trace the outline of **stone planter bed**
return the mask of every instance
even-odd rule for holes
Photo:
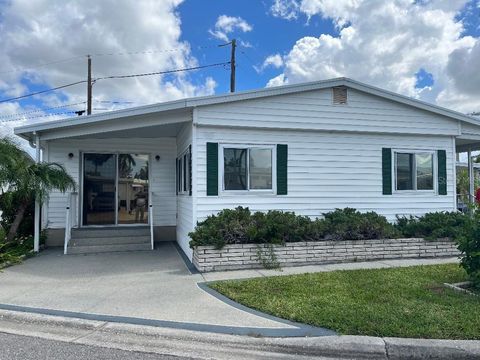
[[[290,243],[283,245],[273,245],[273,251],[277,263],[281,267],[334,263],[388,259],[419,258],[448,257],[461,255],[455,243],[448,240],[428,241],[421,238],[404,238],[400,239],[358,240],[304,242]],[[264,268],[258,254],[260,249],[264,258],[269,256],[269,246],[261,244],[236,244],[228,245],[217,251],[213,246],[197,246],[193,252],[193,263],[200,272],[202,272],[260,268]]]

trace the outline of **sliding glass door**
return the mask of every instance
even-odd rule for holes
[[[82,222],[83,226],[96,225],[148,224],[149,168],[148,155],[136,154],[113,154],[85,153],[83,157],[83,218]]]
[[[116,155],[112,154],[84,154],[84,166],[83,195],[83,225],[114,225],[116,220],[115,206],[116,180]]]
[[[149,190],[148,167],[148,155],[130,154],[118,154],[118,197],[119,201],[118,210],[118,224],[148,224],[148,200]]]

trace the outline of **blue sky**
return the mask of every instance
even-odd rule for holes
[[[223,43],[208,33],[208,30],[213,28],[218,16],[223,15],[240,17],[252,25],[253,30],[245,33],[237,32],[232,34],[237,40],[249,43],[252,47],[246,47],[239,44],[237,51],[237,91],[264,87],[268,80],[280,73],[278,69],[267,68],[260,72],[255,71],[254,66],[260,67],[267,56],[277,53],[287,53],[299,38],[306,36],[318,36],[323,33],[338,34],[332,20],[315,17],[307,25],[307,19],[304,15],[295,21],[288,21],[272,16],[269,12],[269,3],[265,1],[207,1],[193,0],[185,2],[179,6],[179,11],[182,22],[182,38],[192,44],[193,54],[198,58],[200,63],[214,63],[229,60],[230,56],[230,48],[204,49],[198,47],[215,45]],[[229,73],[223,70],[215,70],[213,71],[204,71],[200,76],[213,76],[218,83],[217,92],[229,92]]]
[[[51,5],[50,0],[21,1],[17,0],[0,0],[0,59],[3,65],[0,71],[0,100],[5,99],[85,79],[86,67],[85,54],[112,53],[116,55],[93,56],[94,77],[168,70],[229,61],[230,47],[216,47],[232,38],[237,38],[237,91],[342,76],[348,76],[364,82],[464,112],[480,111],[480,0],[365,1],[331,0],[263,0],[259,1],[207,0],[185,0],[137,1],[104,0],[93,5],[87,0],[74,0]],[[98,81],[94,87],[94,112],[164,101],[185,97],[225,93],[229,91],[229,68],[210,68],[189,73],[122,80]],[[9,118],[11,124],[48,120],[66,116],[58,113],[83,109],[85,105],[66,106],[85,101],[85,88],[83,84],[60,91],[18,101],[0,103],[0,126]],[[20,115],[26,111],[36,111],[27,117]],[[37,67],[50,61],[56,64]]]

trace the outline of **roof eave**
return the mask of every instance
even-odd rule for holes
[[[82,117],[62,119],[46,123],[27,125],[15,128],[14,133],[20,136],[37,131],[43,131],[76,125],[82,125],[131,116],[135,116],[205,106],[237,101],[287,94],[297,92],[311,91],[338,86],[345,86],[390,100],[398,102],[420,109],[431,112],[454,119],[480,126],[480,120],[452,110],[428,103],[344,77],[325,80],[260,89],[228,94],[206,96],[190,98],[126,109]]]

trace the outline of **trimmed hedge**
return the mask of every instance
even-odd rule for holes
[[[408,217],[397,217],[396,229],[405,237],[421,237],[430,240],[434,240],[442,238],[448,238],[454,240],[460,236],[461,236],[470,219],[469,215],[459,212],[432,212],[420,217],[416,217],[412,216]]]
[[[199,223],[193,232],[188,235],[191,237],[190,246],[212,245],[219,249],[228,244],[258,243],[275,244],[282,244],[288,242],[331,240],[353,240],[391,238],[399,237],[400,233],[384,217],[372,212],[362,213],[350,208],[336,210],[325,214],[323,219],[312,220],[308,217],[297,215],[292,212],[273,211],[252,213],[248,208],[238,207],[234,209],[224,209],[216,215],[209,216],[205,221]]]

